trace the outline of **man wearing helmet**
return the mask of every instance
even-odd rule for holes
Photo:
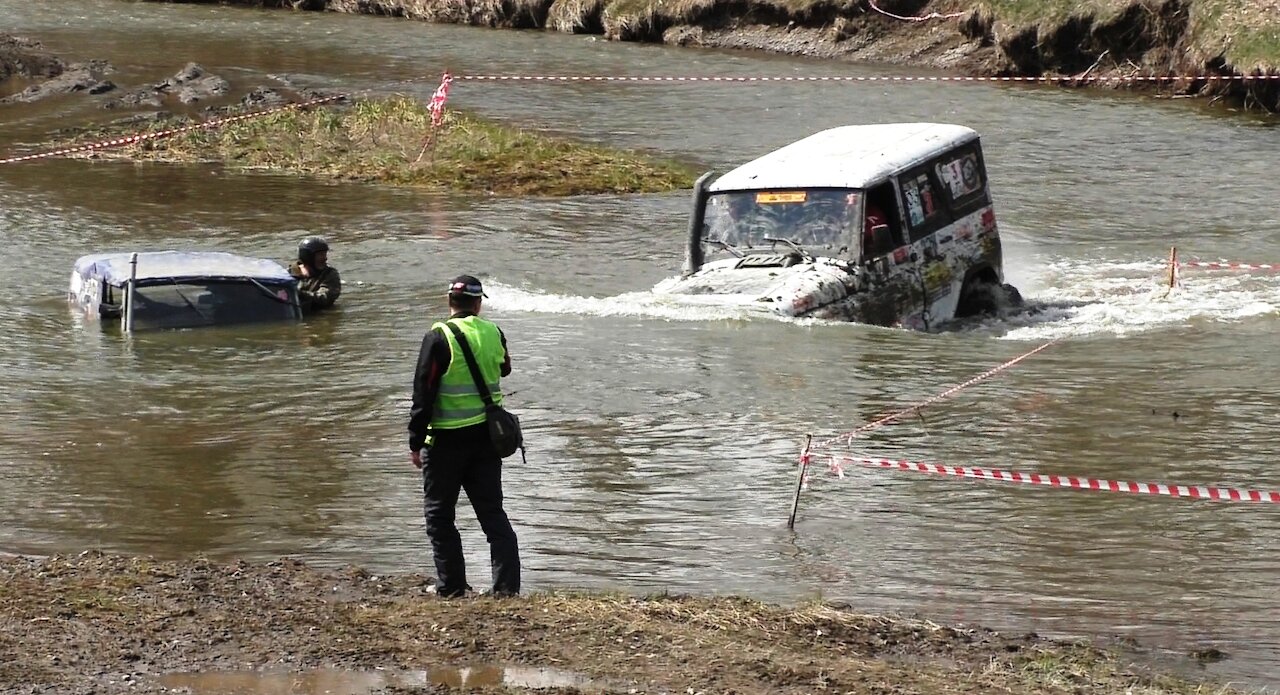
[[[329,246],[323,238],[312,236],[304,239],[299,243],[297,260],[290,266],[289,272],[298,282],[298,293],[303,313],[310,313],[331,307],[341,294],[341,283],[339,272],[327,263]]]

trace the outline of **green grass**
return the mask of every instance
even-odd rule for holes
[[[1060,23],[1072,17],[1092,16],[1104,21],[1117,15],[1126,7],[1134,3],[1127,0],[980,0],[975,7],[983,13],[1015,26],[1037,25],[1042,26]]]
[[[1188,0],[1190,19],[1185,47],[1191,60],[1202,63],[1222,55],[1237,71],[1247,74],[1255,70],[1274,71],[1280,68],[1280,13],[1274,0]],[[1104,23],[1116,17],[1128,7],[1140,5],[1151,11],[1157,11],[1158,3],[1138,0],[980,0],[975,9],[1002,22],[1016,27],[1029,26],[1051,27],[1073,17],[1093,17],[1099,23]]]
[[[1204,58],[1212,58],[1222,54],[1240,73],[1249,73],[1256,69],[1276,71],[1280,66],[1280,14],[1271,0],[1196,0],[1192,6],[1190,30],[1193,48]]]
[[[359,100],[346,107],[284,111],[223,126],[155,140],[121,150],[121,154],[132,159],[186,162],[215,160],[236,168],[266,169],[343,180],[383,183],[455,191],[519,195],[573,195],[577,194],[659,192],[690,187],[698,172],[687,164],[641,152],[619,150],[503,125],[450,109],[425,152],[424,147],[432,130],[426,105],[407,97],[396,97],[382,100]],[[153,131],[171,127],[173,123],[155,123]]]

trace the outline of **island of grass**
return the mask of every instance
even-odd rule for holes
[[[218,162],[234,169],[256,169],[349,181],[413,186],[428,189],[516,196],[559,196],[606,193],[651,193],[690,188],[698,172],[691,164],[647,153],[576,142],[570,139],[501,124],[456,110],[449,110],[438,127],[432,128],[431,115],[424,104],[408,97],[396,96],[274,111],[209,128],[190,129],[176,135],[146,139],[134,145],[93,150],[94,156],[165,162]],[[134,121],[80,135],[72,145],[124,135],[155,134],[191,124],[180,119],[164,118],[147,122],[144,128]]]
[[[911,619],[861,615],[844,606],[816,603],[787,608],[742,598],[538,592],[515,598],[470,597],[448,601],[428,593],[429,578],[413,574],[378,576],[356,567],[324,571],[290,559],[263,563],[130,558],[90,552],[74,557],[28,558],[0,555],[0,691],[156,694],[205,683],[193,692],[299,692],[278,683],[305,682],[319,670],[332,688],[345,673],[353,681],[388,686],[341,692],[458,693],[457,672],[512,669],[571,674],[574,685],[553,686],[553,692],[632,693],[722,693],[786,695],[821,693],[1021,694],[1126,693],[1133,695],[1231,695],[1242,691],[1150,673],[1111,649]],[[498,675],[480,693],[549,692],[534,686],[506,681]]]

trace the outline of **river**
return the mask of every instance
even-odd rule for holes
[[[1230,656],[1201,675],[1262,685],[1280,685],[1280,518],[1275,507],[1013,486],[859,468],[838,477],[816,466],[792,532],[786,526],[804,434],[828,437],[924,399],[1056,337],[1062,341],[995,377],[868,435],[856,451],[913,460],[1127,480],[1280,490],[1274,426],[1280,393],[1280,276],[1187,269],[1183,287],[1165,296],[1163,260],[1175,244],[1185,257],[1280,262],[1276,122],[1131,94],[978,84],[832,83],[553,84],[458,81],[450,105],[599,142],[676,154],[720,171],[827,126],[923,119],[967,124],[981,131],[1005,247],[1006,275],[1041,312],[929,334],[839,324],[770,320],[665,302],[647,291],[681,267],[688,193],[525,200],[415,192],[178,166],[51,160],[0,167],[0,273],[6,279],[0,348],[0,552],[74,553],[87,548],[163,556],[272,558],[287,554],[321,565],[361,564],[379,572],[430,571],[419,478],[407,460],[405,426],[412,368],[423,330],[444,312],[444,283],[463,271],[486,279],[488,315],[507,330],[516,372],[504,383],[526,427],[529,461],[506,466],[507,505],[521,538],[527,587],[742,594],[770,601],[845,600],[865,611],[907,613],[1061,637],[1126,635],[1169,658],[1215,647]],[[61,0],[55,13],[27,0],[0,0],[0,28],[40,40],[60,56],[110,59],[122,87],[161,80],[192,60],[244,87],[280,73],[311,87],[430,95],[442,73],[772,76],[926,74],[914,70],[599,41],[590,37],[438,26],[381,18],[101,0]],[[77,256],[103,250],[204,248],[287,259],[303,235],[326,235],[346,284],[339,311],[296,326],[134,335],[131,339],[82,321],[65,304],[66,279]],[[0,157],[63,125],[115,118],[82,95],[0,109]],[[474,585],[488,580],[484,539],[466,508],[459,513]]]

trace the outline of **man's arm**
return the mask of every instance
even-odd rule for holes
[[[504,352],[504,359],[500,369],[500,375],[503,377],[509,376],[511,372],[511,360],[505,335],[499,327],[499,332]]]
[[[424,336],[415,369],[412,404],[408,426],[410,451],[415,453],[423,448],[439,388],[441,378],[448,368],[450,359],[450,350],[447,340],[437,331],[431,330]]]
[[[318,286],[313,290],[307,291],[303,290],[302,293],[309,302],[310,309],[324,309],[332,306],[341,294],[341,284],[340,275],[336,268],[329,267],[318,280]]]

